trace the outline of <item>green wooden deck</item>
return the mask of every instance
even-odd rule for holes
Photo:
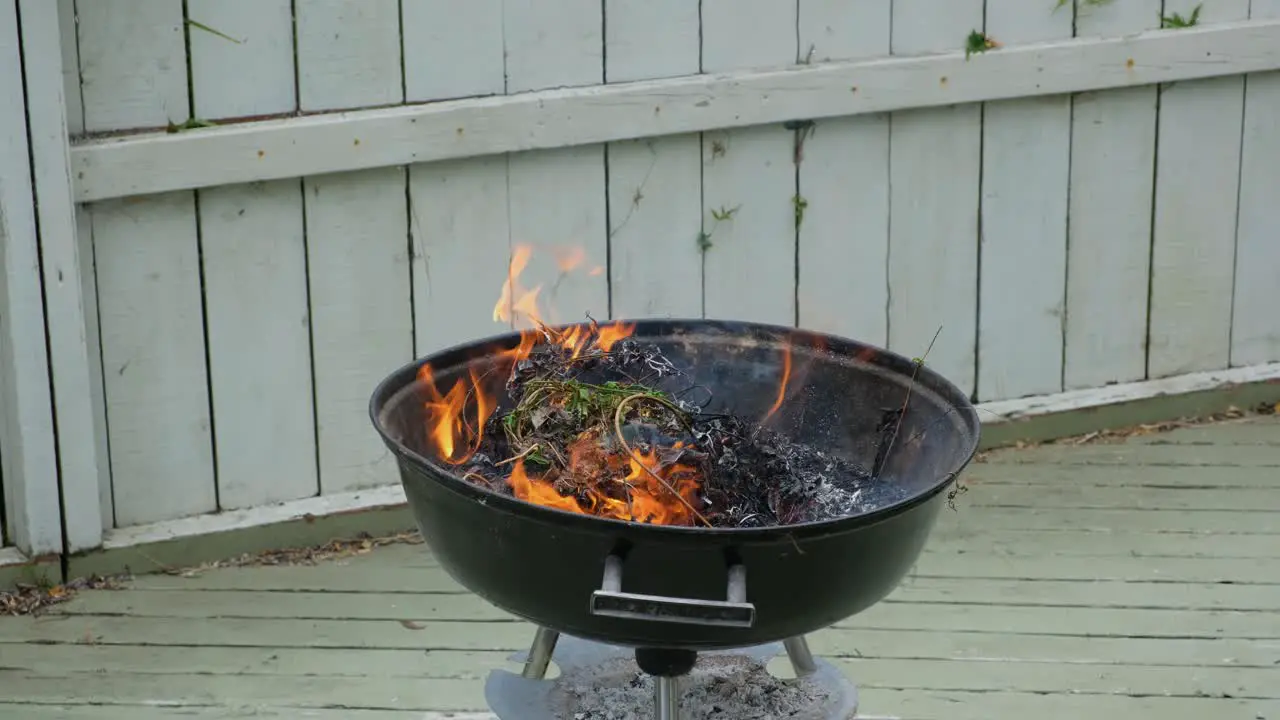
[[[886,603],[809,639],[814,651],[840,664],[860,686],[864,717],[943,720],[1145,718],[1156,720],[1280,720],[1280,420],[1256,418],[1133,438],[1124,443],[1042,447],[1000,452],[973,467],[956,513],[947,512],[914,574]],[[0,618],[0,719],[313,718],[320,720],[400,720],[449,717],[483,719],[482,677],[531,639],[532,629],[466,593],[442,573],[422,547],[401,545],[315,565],[213,569],[191,576],[142,576],[121,590],[89,592],[41,617]]]

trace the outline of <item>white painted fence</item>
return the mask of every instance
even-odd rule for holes
[[[984,402],[1280,361],[1280,202],[1280,0],[1206,0],[1196,28],[1157,30],[1162,15],[1191,14],[1186,0],[1116,0],[1055,9],[1053,0],[361,0],[19,0],[49,346],[67,545],[74,551],[141,536],[176,519],[338,497],[396,483],[392,462],[372,432],[364,407],[375,382],[396,366],[439,347],[499,330],[490,317],[515,242],[541,247],[529,276],[547,282],[558,319],[676,315],[748,319],[828,330],[919,355],[941,325],[930,363]],[[39,283],[9,265],[9,335],[32,356],[11,377],[40,374]],[[7,261],[26,262],[36,246],[29,187],[1,185],[11,214]],[[52,428],[18,440],[29,466],[6,474],[41,488],[52,463]],[[554,248],[573,247],[606,272],[557,279]],[[21,85],[0,76],[0,132],[13,132]],[[0,50],[9,75],[18,15],[2,0]],[[19,177],[25,137],[0,145],[5,182]],[[1001,46],[966,58],[966,36],[982,29]],[[163,133],[194,118],[220,125]],[[32,388],[30,416],[50,398]]]

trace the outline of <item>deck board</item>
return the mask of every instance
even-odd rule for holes
[[[859,684],[865,717],[922,720],[986,720],[1034,715],[1043,720],[1102,718],[1280,720],[1280,420],[1256,418],[1133,437],[1121,443],[1049,446],[1002,451],[973,466],[955,512],[946,512],[917,567],[888,601],[810,638],[812,649],[841,667]],[[41,617],[0,618],[0,717],[129,720],[238,717],[379,720],[485,719],[482,680],[493,667],[516,667],[507,657],[526,646],[533,628],[476,599],[445,574],[423,546],[400,545],[314,565],[218,568],[182,575],[143,576],[116,590],[89,592]]]

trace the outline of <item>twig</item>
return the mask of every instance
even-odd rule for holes
[[[495,466],[501,466],[507,464],[512,463],[525,457],[536,450],[540,447],[539,443],[534,443],[517,454],[504,460],[494,463]]]
[[[663,478],[648,468],[627,442],[622,432],[622,419],[626,407],[630,402],[643,399],[650,399],[671,409],[672,405],[663,399],[655,397],[646,393],[636,393],[621,400],[616,407],[614,415],[614,427],[617,438],[623,447],[640,468],[658,482],[692,512],[696,518],[708,527],[712,527],[711,523],[671,485]]]
[[[942,327],[940,326],[931,340],[924,353],[921,357],[914,360],[911,381],[907,388],[903,403],[898,415],[894,428],[883,456],[884,458],[881,469],[887,462],[905,417],[913,388],[916,383],[919,371],[941,332]]]

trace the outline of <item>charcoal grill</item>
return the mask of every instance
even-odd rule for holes
[[[678,678],[692,670],[700,653],[784,644],[798,676],[811,677],[826,667],[810,653],[804,636],[864,611],[892,592],[919,556],[952,485],[977,450],[980,428],[975,408],[958,388],[926,365],[871,345],[825,334],[764,324],[703,320],[643,320],[635,323],[634,339],[656,345],[688,376],[663,389],[680,393],[695,383],[712,397],[708,410],[763,418],[774,403],[785,357],[798,369],[793,395],[769,418],[773,430],[873,469],[888,493],[867,511],[831,520],[762,528],[714,528],[649,525],[578,514],[524,502],[468,481],[455,468],[435,458],[427,440],[426,387],[418,378],[419,367],[429,362],[437,385],[445,387],[470,373],[502,383],[498,357],[521,344],[519,333],[508,333],[450,348],[397,369],[376,388],[369,407],[374,425],[397,460],[402,483],[418,528],[442,567],[462,585],[499,608],[539,626],[522,674],[528,681],[544,677],[561,633],[578,641],[634,649],[635,663],[655,678],[656,718],[676,719]]]

